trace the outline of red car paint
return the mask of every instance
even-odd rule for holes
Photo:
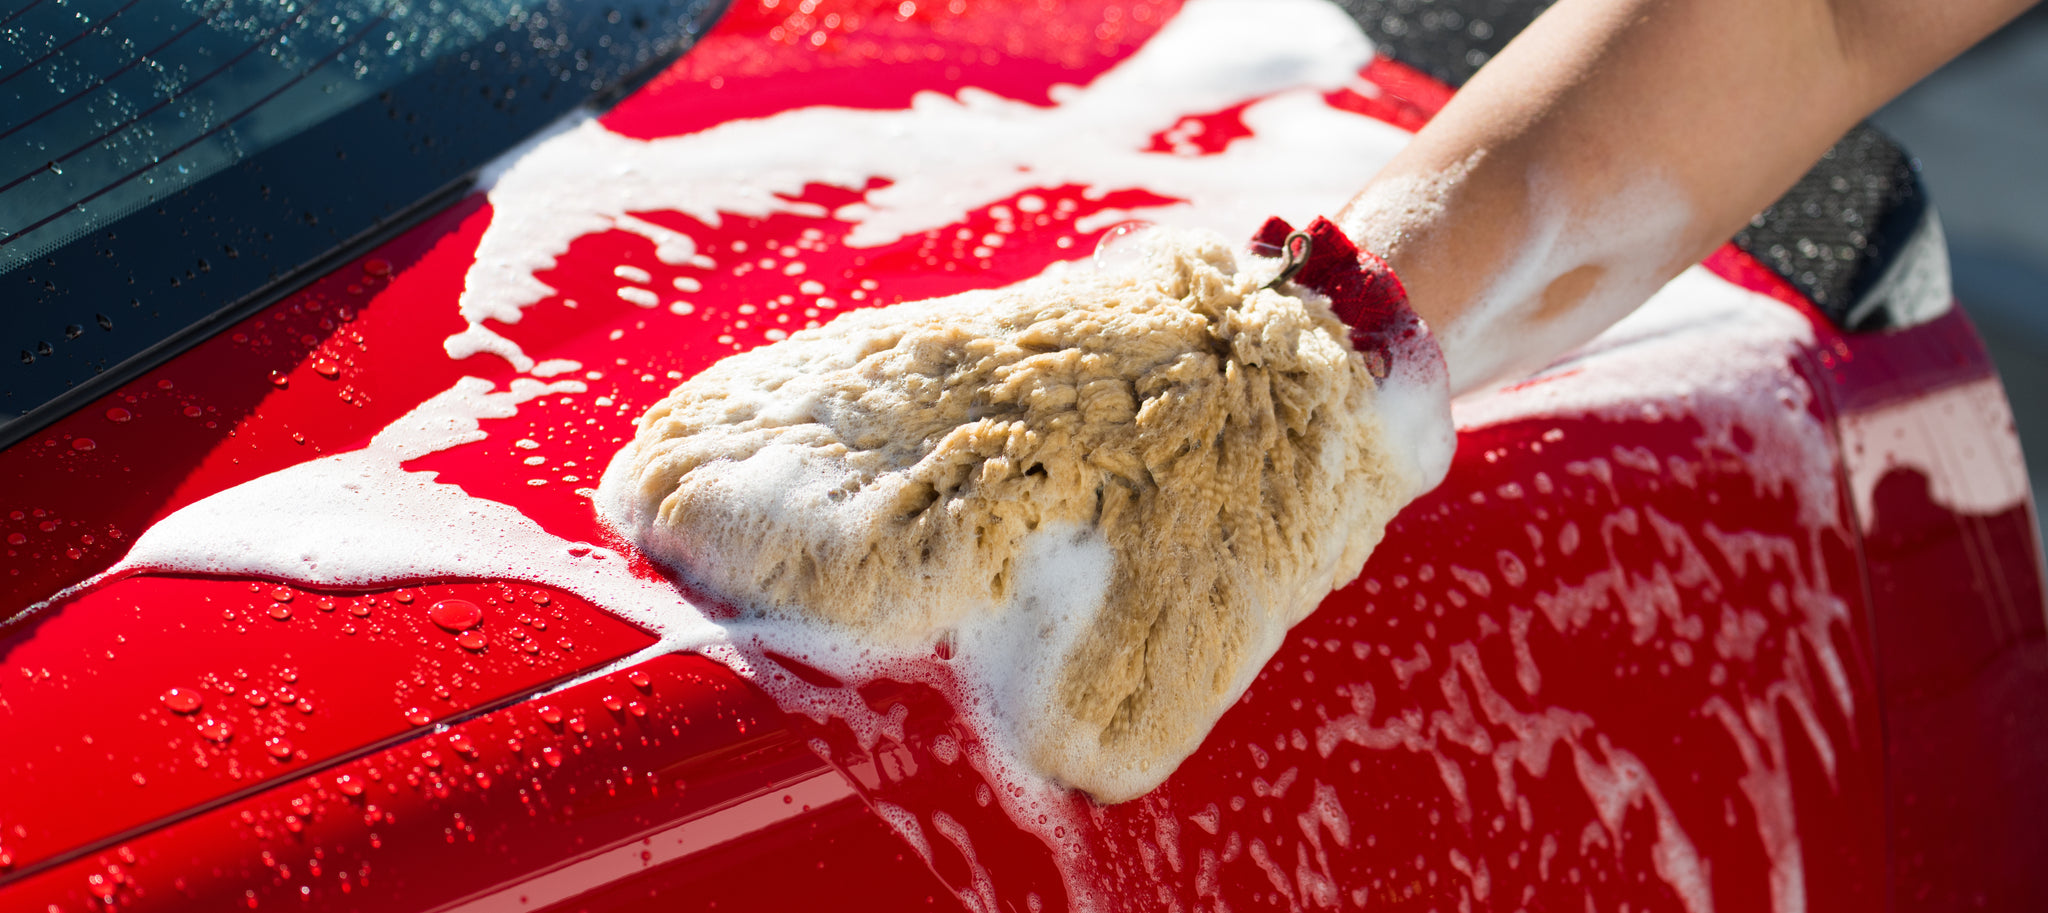
[[[1123,909],[1482,908],[1770,909],[1775,894],[1814,909],[2040,907],[2048,732],[2038,726],[2048,670],[2039,546],[2027,501],[1984,515],[1942,506],[1922,462],[1893,465],[1895,453],[2004,454],[2011,428],[1956,417],[1957,391],[1996,390],[1994,373],[1960,312],[1896,333],[1840,335],[1772,274],[1730,247],[1708,261],[1717,275],[1797,309],[1813,331],[1789,367],[1817,395],[1804,409],[1829,429],[1838,498],[1823,524],[1804,523],[1798,492],[1763,484],[1764,441],[1714,438],[1693,418],[1537,417],[1465,431],[1447,483],[1403,513],[1361,576],[1301,625],[1199,751],[1154,795],[1106,809],[1073,797],[1061,808],[1085,852],[1073,884]],[[976,741],[928,686],[873,682],[860,693],[902,731],[864,748],[845,726],[786,714],[726,667],[688,654],[656,657],[550,693],[549,686],[631,655],[653,638],[566,594],[519,583],[439,581],[369,593],[323,593],[263,582],[138,575],[74,597],[0,632],[0,908],[513,909],[1065,908],[1068,885],[1045,838],[1008,816],[969,757]],[[347,450],[465,373],[505,383],[512,373],[489,356],[451,362],[439,342],[462,327],[453,303],[492,209],[477,196],[4,453],[8,613],[105,569],[147,525],[198,498],[320,454]],[[897,108],[917,90],[971,86],[1041,105],[1053,81],[1084,82],[1134,50],[1173,11],[1171,4],[1030,3],[1007,7],[782,1],[740,4],[695,51],[604,117],[613,130],[652,138],[812,103]],[[789,276],[665,266],[637,235],[587,235],[542,279],[582,307],[537,306],[505,333],[537,355],[579,357],[615,409],[562,398],[486,423],[491,439],[410,462],[571,540],[608,541],[577,488],[590,483],[640,410],[684,376],[766,336],[713,340],[723,309],[790,291]],[[1091,199],[1077,186],[1040,193],[1076,205],[978,261],[958,239],[988,232],[991,213],[878,250],[845,247],[846,222],[800,216],[726,217],[716,229],[670,212],[644,217],[718,243],[805,244],[809,275],[842,293],[871,278],[884,302],[1017,281],[1095,244],[1074,222],[1142,195]],[[601,348],[611,332],[655,317],[609,295],[617,263],[703,282],[697,314]],[[1413,129],[1449,92],[1388,60],[1361,74],[1384,91],[1335,93],[1331,103]],[[543,486],[516,467],[511,441],[552,437]],[[478,624],[441,626],[425,608],[455,598],[479,607]],[[1189,114],[1225,144],[1243,124],[1227,111]],[[807,199],[844,203],[870,188],[813,185]],[[916,819],[921,847],[868,809]],[[1802,629],[1796,607],[1822,602],[1833,621]],[[1844,440],[1872,426],[1913,440]]]

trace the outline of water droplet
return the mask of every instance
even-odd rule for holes
[[[406,719],[413,725],[418,726],[425,725],[431,721],[431,716],[424,710],[417,708],[410,708],[406,713]]]
[[[274,619],[281,621],[287,620],[291,618],[292,614],[289,606],[280,603],[272,605],[268,610],[268,614]]]
[[[330,380],[336,378],[342,369],[339,363],[329,358],[322,357],[315,360],[312,365],[314,372]]]
[[[478,752],[474,742],[466,734],[456,733],[449,736],[449,744],[452,749],[466,757],[474,758]]]
[[[647,691],[651,689],[651,679],[643,670],[632,670],[627,676],[628,681],[637,688],[643,691]]]
[[[179,714],[188,714],[196,712],[202,706],[203,700],[201,696],[193,690],[176,687],[171,687],[159,697],[166,707]]]
[[[351,797],[357,797],[363,794],[366,787],[364,783],[351,775],[345,774],[337,778],[335,782],[336,789],[344,795]]]
[[[409,592],[403,591],[399,591],[392,594],[393,599],[402,604],[411,604],[414,600],[414,596]]]
[[[392,272],[392,265],[386,260],[379,258],[372,258],[363,263],[363,273],[375,277],[388,277]]]
[[[558,750],[552,746],[547,746],[542,749],[541,754],[543,760],[551,767],[560,767],[562,763],[562,758]]]
[[[188,418],[196,418],[201,417],[204,413],[203,409],[195,405],[187,405],[181,410],[181,414]]]
[[[446,599],[434,603],[428,610],[429,618],[437,625],[450,632],[461,632],[473,627],[480,623],[483,617],[482,609],[473,602],[461,599]]]
[[[275,601],[281,603],[290,603],[295,597],[294,593],[291,589],[280,586],[272,589],[269,595]]]
[[[8,535],[7,542],[9,545],[16,546],[24,545],[28,538],[23,534],[19,532],[13,532]]]
[[[260,690],[253,689],[244,693],[243,697],[251,706],[258,707],[266,706],[269,702],[269,696]]]
[[[473,651],[482,651],[487,645],[489,639],[480,631],[468,631],[463,633],[458,637],[457,642],[462,648]]]
[[[289,382],[289,376],[284,372],[280,370],[272,370],[269,375],[269,379],[272,384],[279,388],[284,388],[288,386]]]
[[[117,423],[126,423],[133,419],[133,413],[126,409],[121,407],[111,407],[105,413],[105,417],[110,421]]]
[[[85,437],[74,438],[71,444],[73,449],[79,451],[90,451],[96,449],[96,443],[92,438]]]
[[[282,761],[290,759],[294,751],[293,745],[287,740],[281,737],[274,737],[264,743],[266,750],[275,758]]]
[[[199,724],[199,731],[202,736],[214,742],[225,742],[233,735],[233,726],[229,723],[209,716]]]
[[[550,705],[539,708],[539,715],[543,722],[552,727],[557,727],[561,725],[563,718],[561,711]]]

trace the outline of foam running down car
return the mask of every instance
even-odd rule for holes
[[[298,5],[13,2],[0,11],[0,276],[8,357],[0,387],[0,910],[1670,910],[2038,909],[2047,903],[2048,634],[2034,511],[2003,388],[1949,289],[1939,223],[1903,152],[1867,127],[1852,132],[1783,200],[1620,325],[1536,375],[1456,401],[1458,451],[1446,482],[1399,514],[1358,578],[1298,625],[1193,755],[1149,794],[1110,806],[1017,774],[946,701],[947,651],[873,681],[843,681],[796,659],[716,640],[732,611],[678,583],[597,519],[590,496],[644,409],[714,362],[861,308],[1008,285],[1091,255],[1116,227],[1137,220],[1246,238],[1272,213],[1300,226],[1340,205],[1531,15],[1536,5],[1298,0],[782,0]]]

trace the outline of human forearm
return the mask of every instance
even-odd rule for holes
[[[1390,260],[1408,286],[1416,308],[1439,331],[1457,390],[1539,366],[1623,316],[1669,278],[1704,255],[1785,190],[1847,128],[1919,77],[2026,6],[2017,0],[1933,4],[1878,0],[1564,0],[1539,19],[1479,74],[1339,218],[1348,232]]]

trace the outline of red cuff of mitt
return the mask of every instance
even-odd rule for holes
[[[1329,298],[1334,314],[1352,328],[1351,340],[1376,378],[1384,379],[1396,369],[1447,376],[1442,353],[1424,321],[1409,306],[1406,290],[1390,266],[1381,258],[1356,246],[1335,224],[1320,216],[1300,232],[1279,217],[1271,217],[1255,235],[1251,247],[1262,255],[1283,257],[1288,262],[1280,277]]]
[[[1456,447],[1456,435],[1449,408],[1449,374],[1442,349],[1424,321],[1409,306],[1406,290],[1385,261],[1354,244],[1336,225],[1321,217],[1299,232],[1277,217],[1269,219],[1252,241],[1255,254],[1285,258],[1283,268],[1271,285],[1289,281],[1329,298],[1334,313],[1351,328],[1350,340],[1379,384],[1379,408],[1394,441],[1399,441],[1416,484],[1415,495],[1434,487],[1444,478]]]

